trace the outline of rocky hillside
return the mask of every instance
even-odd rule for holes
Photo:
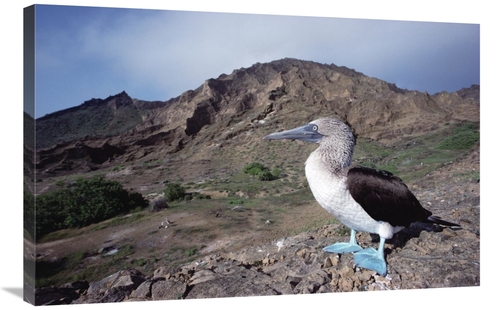
[[[149,102],[133,99],[124,91],[123,92],[109,97],[105,99],[91,99],[78,106],[52,113],[37,119],[37,138],[36,145],[37,149],[41,149],[74,140],[86,139],[90,137],[95,138],[103,138],[121,135],[129,130],[142,123],[144,117],[148,111],[167,106],[170,102],[160,102],[162,101]]]
[[[479,148],[475,148],[468,156],[457,162],[438,169],[412,187],[418,198],[435,213],[462,225],[461,229],[440,228],[432,225],[416,224],[398,234],[386,244],[388,275],[383,277],[370,270],[355,268],[352,254],[338,255],[323,252],[322,248],[326,245],[348,239],[348,235],[339,235],[340,224],[331,224],[312,231],[280,238],[253,246],[245,246],[236,252],[229,249],[201,257],[192,262],[174,268],[167,265],[158,268],[152,273],[144,273],[136,269],[121,270],[94,282],[79,281],[57,286],[36,289],[36,302],[41,305],[163,300],[301,294],[434,288],[473,287],[480,286],[480,273],[479,184],[475,178],[455,177],[473,169],[479,169]],[[358,233],[358,241],[362,247],[377,247],[378,238],[365,233]]]
[[[92,99],[79,106],[47,115],[37,120],[37,173],[42,178],[79,172],[87,172],[130,163],[160,163],[171,167],[170,172],[186,180],[213,176],[213,170],[228,171],[241,168],[240,154],[245,152],[250,158],[266,152],[260,140],[266,133],[308,122],[320,116],[333,115],[350,123],[359,137],[373,139],[387,144],[407,136],[414,136],[440,128],[445,124],[466,121],[479,123],[479,87],[475,86],[452,93],[445,92],[432,95],[425,93],[400,89],[394,85],[347,68],[293,59],[283,59],[264,64],[258,63],[250,67],[234,70],[231,74],[209,79],[197,89],[187,91],[180,96],[165,102],[147,102],[130,98],[125,92],[103,99]],[[177,171],[180,162],[190,165],[196,173],[189,171]],[[284,159],[278,155],[277,162]]]
[[[188,209],[196,203],[166,210],[161,213],[141,213],[142,219],[131,223],[85,228],[72,235],[33,246],[25,239],[28,256],[51,266],[62,264],[70,257],[82,259],[71,269],[72,275],[111,262],[114,266],[136,266],[113,271],[96,278],[36,289],[37,304],[87,303],[123,301],[221,297],[470,286],[478,286],[480,282],[479,239],[480,235],[479,146],[456,150],[439,150],[437,146],[446,139],[463,136],[464,131],[478,137],[480,88],[476,85],[451,93],[428,94],[399,88],[394,85],[347,68],[293,59],[284,59],[235,70],[231,74],[209,79],[199,87],[167,101],[149,102],[131,98],[125,92],[102,99],[92,99],[77,107],[53,113],[36,120],[36,153],[32,156],[33,141],[27,139],[25,165],[27,185],[36,181],[37,194],[49,191],[60,181],[97,173],[118,181],[148,197],[154,197],[164,189],[166,181],[180,181],[195,190],[211,191],[212,203],[196,202],[197,210]],[[335,116],[349,123],[357,135],[355,163],[383,167],[393,167],[409,186],[423,205],[437,215],[463,226],[457,230],[417,224],[399,233],[385,245],[389,271],[386,278],[353,266],[352,255],[330,255],[320,250],[326,245],[348,239],[345,228],[337,222],[324,220],[326,216],[313,198],[307,197],[302,163],[316,146],[295,141],[265,143],[261,138],[268,133],[304,124],[321,116]],[[244,165],[254,161],[283,169],[285,177],[265,184],[243,184],[240,174]],[[189,263],[166,262],[165,257],[174,256],[181,243],[199,250]],[[101,253],[112,244],[115,250],[135,248],[120,259]],[[358,237],[363,247],[379,245],[376,237],[361,233]],[[177,225],[160,231],[158,214],[167,215]]]

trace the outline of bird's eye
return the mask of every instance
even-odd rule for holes
[[[318,129],[318,126],[317,125],[313,125],[312,129],[315,131],[319,130]]]

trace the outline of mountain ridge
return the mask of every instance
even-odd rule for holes
[[[255,156],[262,150],[260,139],[265,133],[291,127],[308,122],[320,116],[333,116],[349,123],[358,136],[387,144],[407,136],[413,136],[441,128],[445,124],[465,121],[479,123],[479,86],[475,85],[453,93],[443,92],[432,95],[416,91],[401,89],[395,85],[363,74],[348,68],[288,58],[265,63],[257,63],[247,68],[234,69],[232,73],[208,79],[196,89],[186,91],[180,95],[167,101],[150,102],[131,98],[125,91],[105,99],[91,99],[79,106],[50,114],[37,120],[37,170],[42,174],[55,175],[95,170],[129,162],[180,161],[202,161],[221,156],[221,164],[236,165],[238,152],[249,152]]]

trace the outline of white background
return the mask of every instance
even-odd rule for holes
[[[481,179],[481,286],[472,288],[452,288],[382,292],[342,293],[266,297],[230,298],[218,299],[123,303],[113,304],[56,306],[58,309],[139,309],[146,306],[150,309],[163,309],[167,307],[181,307],[185,309],[205,308],[232,309],[239,307],[293,309],[315,306],[327,309],[343,307],[351,309],[388,306],[392,303],[401,303],[410,308],[422,307],[437,309],[441,306],[458,309],[476,308],[498,299],[496,295],[498,270],[494,263],[498,258],[498,240],[492,239],[499,236],[493,232],[497,225],[498,205],[493,195],[498,182],[493,179],[498,170],[498,158],[495,145],[498,141],[496,123],[496,106],[500,103],[494,93],[498,94],[498,76],[499,35],[498,8],[494,1],[403,1],[323,1],[309,0],[300,2],[263,0],[241,1],[195,1],[191,0],[161,1],[154,0],[128,1],[41,1],[36,4],[77,5],[137,8],[187,10],[215,12],[259,13],[272,14],[426,21],[477,23],[481,24],[481,162],[482,166]],[[1,119],[0,124],[2,164],[0,209],[1,213],[1,249],[0,302],[9,309],[20,309],[32,306],[22,301],[22,237],[23,233],[22,222],[22,164],[23,56],[23,8],[35,3],[24,1],[4,1],[0,10],[1,52]],[[402,309],[397,305],[391,305],[395,309]]]

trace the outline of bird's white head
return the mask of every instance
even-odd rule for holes
[[[350,165],[354,149],[355,139],[351,129],[347,124],[335,118],[320,118],[302,126],[292,129],[270,134],[262,138],[265,140],[277,140],[286,139],[299,140],[318,143],[320,146],[316,151],[328,162],[341,169]]]

